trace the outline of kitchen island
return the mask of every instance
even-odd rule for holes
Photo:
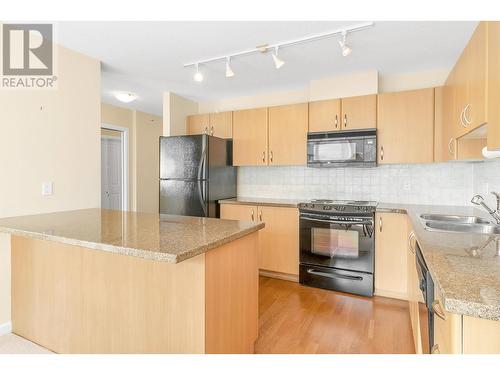
[[[57,353],[252,353],[254,343],[258,336],[258,232],[265,224],[239,221],[115,211],[100,209],[79,210],[1,219],[0,231],[11,234],[12,270],[12,316],[13,332]]]

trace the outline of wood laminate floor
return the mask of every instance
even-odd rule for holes
[[[259,338],[256,343],[256,353],[362,353],[371,354],[381,353],[390,354],[415,352],[412,336],[408,306],[408,302],[380,297],[368,298],[303,286],[297,283],[264,277],[260,276],[259,319]]]

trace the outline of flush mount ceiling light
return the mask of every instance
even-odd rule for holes
[[[125,103],[129,103],[137,99],[137,95],[131,92],[115,92],[114,94],[115,98],[121,102]]]
[[[343,31],[341,35],[341,39],[339,42],[340,47],[342,52],[342,56],[346,57],[347,56],[351,54],[352,50],[353,49],[346,44],[347,31]]]
[[[203,82],[203,76],[199,70],[199,65],[222,61],[226,61],[226,77],[230,78],[235,75],[230,65],[230,59],[237,57],[242,57],[247,55],[271,52],[274,64],[277,70],[286,63],[278,57],[278,49],[302,44],[338,36],[342,38],[339,42],[343,56],[347,56],[353,51],[346,43],[347,34],[367,29],[374,26],[373,21],[353,25],[340,29],[296,39],[284,41],[272,44],[265,44],[253,48],[232,53],[196,61],[184,64],[184,67],[196,67],[196,72],[193,77],[196,82]]]
[[[276,69],[280,69],[285,63],[283,60],[278,57],[278,50],[279,46],[275,47],[274,51],[272,55],[272,56],[274,63]]]
[[[234,76],[235,75],[231,67],[230,62],[230,57],[227,57],[226,62],[226,78],[230,78]]]
[[[202,82],[204,78],[202,73],[199,70],[199,65],[197,62],[196,67],[196,71],[193,77],[194,81],[198,82]]]

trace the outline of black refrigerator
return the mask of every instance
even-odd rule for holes
[[[191,216],[208,217],[220,217],[218,200],[236,197],[236,168],[232,166],[232,141],[206,135],[190,135],[186,136],[180,136],[160,137],[160,213]]]

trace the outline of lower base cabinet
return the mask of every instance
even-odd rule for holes
[[[408,226],[406,214],[392,213],[378,213],[377,211],[375,224],[376,228],[375,239],[375,295],[406,300],[408,299],[407,281],[407,246]]]
[[[265,223],[265,228],[259,232],[260,241],[259,258],[259,269],[263,271],[270,276],[274,273],[279,276],[296,280],[299,272],[299,218],[298,209],[293,207],[284,207],[230,204],[221,204],[221,219],[243,220],[250,221],[261,221]]]

